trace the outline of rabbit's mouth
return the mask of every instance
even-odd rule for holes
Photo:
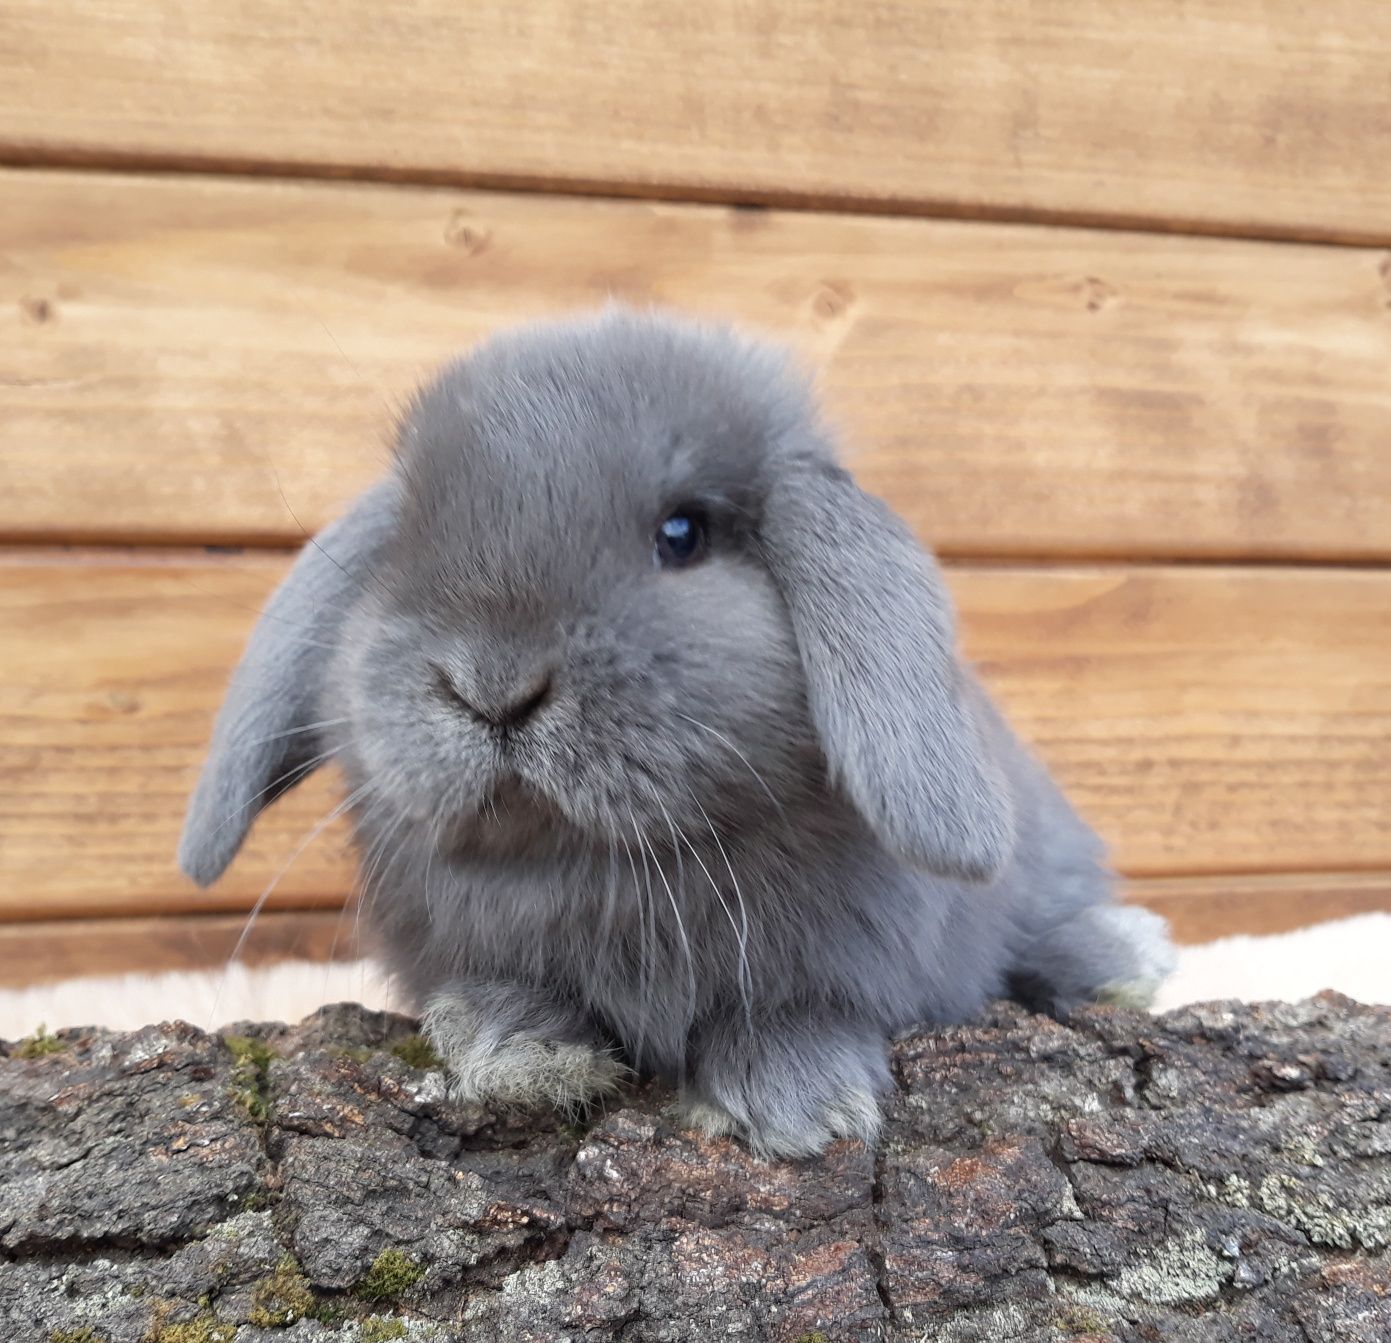
[[[545,800],[521,778],[513,773],[498,778],[486,789],[478,805],[478,814],[485,818],[494,818],[501,814],[519,814],[538,809],[538,804],[544,804]]]
[[[503,855],[549,849],[558,844],[568,848],[574,844],[574,823],[548,798],[517,775],[501,775],[487,786],[467,817],[462,817],[444,833],[440,849],[449,856]]]

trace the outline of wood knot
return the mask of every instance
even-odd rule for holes
[[[851,286],[842,281],[823,281],[813,296],[811,305],[813,314],[822,320],[833,320],[841,316],[855,300],[855,293]]]
[[[1391,252],[1380,259],[1377,269],[1383,292],[1382,297],[1384,306],[1391,310]]]
[[[491,238],[490,230],[476,222],[466,210],[454,210],[446,222],[444,230],[444,241],[450,246],[463,251],[466,255],[475,256],[486,250]]]
[[[1088,276],[1082,281],[1081,290],[1088,311],[1098,311],[1111,305],[1117,299],[1117,289],[1100,277]]]
[[[56,318],[56,310],[54,306],[47,298],[23,297],[19,304],[23,320],[27,323],[33,325],[40,325],[48,323]]]
[[[768,209],[761,204],[756,203],[734,202],[727,207],[727,218],[732,231],[752,231],[765,228],[769,222]]]

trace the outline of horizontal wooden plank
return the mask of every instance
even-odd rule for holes
[[[1143,905],[1167,917],[1176,940],[1193,945],[1237,934],[1266,935],[1284,933],[1318,923],[1370,913],[1391,912],[1391,872],[1377,872],[1307,873],[1206,876],[1140,879],[1128,882],[1125,893],[1127,900]]]
[[[963,565],[951,575],[962,608],[964,645],[1027,739],[1035,744],[1130,875],[1391,868],[1391,572],[1289,569],[1107,568],[1058,570]]]
[[[1387,239],[1391,189],[1384,167],[1391,139],[1385,72],[1391,60],[1391,10],[1353,0],[1229,0],[1221,6],[1129,5],[1122,23],[1107,0],[1025,6],[1005,0],[805,0],[797,6],[717,0],[692,8],[678,0],[613,0],[601,5],[418,0],[407,11],[362,0],[225,0],[192,8],[175,0],[108,0],[80,5],[10,0],[0,12],[0,154],[33,160],[74,159],[369,172],[683,196],[852,203],[890,209],[1062,216],[1249,232]]]
[[[263,912],[249,927],[246,914],[161,916],[47,920],[0,924],[0,986],[16,988],[81,977],[214,969],[226,964],[235,951],[239,962],[256,966],[298,959],[317,963],[350,959],[357,954],[352,911],[335,910],[316,912]]]
[[[55,919],[0,924],[0,986],[12,989],[82,977],[219,969],[229,961],[248,925],[245,915],[176,914],[163,916]],[[1391,873],[1315,873],[1262,876],[1206,876],[1133,880],[1126,884],[1125,898],[1164,914],[1180,942],[1200,943],[1235,934],[1266,935],[1369,912],[1391,911]],[[359,953],[351,910],[263,912],[250,928],[237,959],[250,966],[293,960],[317,963],[351,960]]]
[[[138,557],[128,562],[74,556],[52,563],[21,553],[0,566],[0,745],[0,916],[25,918],[194,909],[207,911],[245,909],[273,886],[270,907],[340,906],[351,883],[345,828],[334,824],[298,851],[340,796],[330,775],[318,775],[265,814],[227,882],[201,893],[179,875],[173,858],[183,811],[210,731],[211,715],[261,602],[287,565],[283,556],[249,556],[234,565],[212,559]]]
[[[950,573],[962,610],[966,646],[1028,740],[1034,742],[1131,875],[1391,868],[1391,573],[1350,570],[1095,567],[1059,569],[958,565]],[[259,604],[286,564],[281,556],[47,556],[16,552],[0,563],[0,618],[7,635],[0,649],[0,918],[246,908],[289,863],[272,896],[276,907],[340,904],[351,883],[342,828],[334,827],[299,853],[300,843],[334,802],[332,782],[320,776],[267,813],[231,874],[209,893],[196,892],[174,871],[173,852],[180,818],[223,684]]]
[[[393,415],[411,385],[446,356],[499,325],[616,296],[735,316],[788,339],[818,371],[857,470],[945,552],[953,555],[1358,560],[1391,557],[1391,328],[1387,271],[1376,254],[1350,250],[1090,232],[401,189],[9,172],[0,183],[0,534],[16,540],[296,543],[384,466]]]

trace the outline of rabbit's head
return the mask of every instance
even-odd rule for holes
[[[969,705],[967,678],[956,657],[951,607],[935,565],[897,518],[837,466],[807,389],[777,352],[724,330],[613,309],[593,318],[528,327],[500,336],[446,369],[419,394],[403,423],[395,469],[305,550],[258,625],[219,717],[209,760],[191,804],[179,857],[186,872],[204,884],[222,873],[258,810],[332,754],[345,766],[356,804],[422,823],[440,848],[524,844],[608,846],[623,836],[751,825],[809,792],[837,788],[884,845],[914,865],[964,878],[989,878],[1009,856],[1010,803]]]

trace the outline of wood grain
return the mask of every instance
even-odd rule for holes
[[[245,914],[213,915],[191,913],[169,916],[47,920],[0,924],[0,987],[17,988],[80,977],[215,969],[228,963],[248,924]],[[334,910],[317,912],[266,912],[257,917],[236,957],[246,965],[263,965],[289,960],[320,962],[351,959],[356,953],[353,915]]]
[[[0,184],[0,534],[16,541],[298,543],[386,464],[392,419],[407,390],[439,361],[501,324],[616,297],[735,316],[790,340],[819,375],[857,471],[946,553],[978,556],[1361,560],[1391,557],[1391,283],[1379,254],[1352,250],[1075,231],[407,189],[11,172]]]
[[[259,606],[287,564],[282,556],[246,556],[233,563],[213,557],[42,557],[20,551],[0,566],[0,799],[0,909],[6,917],[36,918],[111,913],[245,909],[274,884],[270,907],[341,904],[351,884],[345,831],[332,826],[296,858],[297,848],[337,800],[331,778],[323,773],[265,813],[226,881],[200,892],[178,874],[173,856],[183,809],[210,732],[212,713]]]
[[[1131,875],[1391,868],[1391,574],[1386,571],[1136,567],[1048,569],[964,565],[951,572],[962,613],[965,647],[1028,741],[1034,742],[1090,822],[1112,843],[1120,866]]]
[[[1145,3],[1118,9],[1106,0],[1023,6],[1006,0],[806,0],[792,7],[769,0],[611,0],[603,5],[419,0],[405,8],[357,0],[224,0],[195,7],[172,0],[10,0],[0,12],[0,152],[14,159],[271,166],[297,171],[360,172],[728,199],[839,202],[880,208],[1082,218],[1247,232],[1387,240],[1391,185],[1384,168],[1391,143],[1391,8],[1356,0],[1229,0],[1218,7]]]
[[[950,572],[963,612],[965,645],[1025,736],[1037,747],[1132,876],[1391,868],[1391,572],[1152,567],[1029,568],[961,565]],[[245,909],[264,891],[335,797],[328,777],[317,778],[261,817],[249,849],[210,893],[196,892],[175,870],[172,856],[182,811],[225,679],[258,606],[286,565],[283,557],[12,553],[0,567],[0,918]],[[343,832],[333,828],[294,859],[276,886],[274,907],[339,905],[352,883]]]

